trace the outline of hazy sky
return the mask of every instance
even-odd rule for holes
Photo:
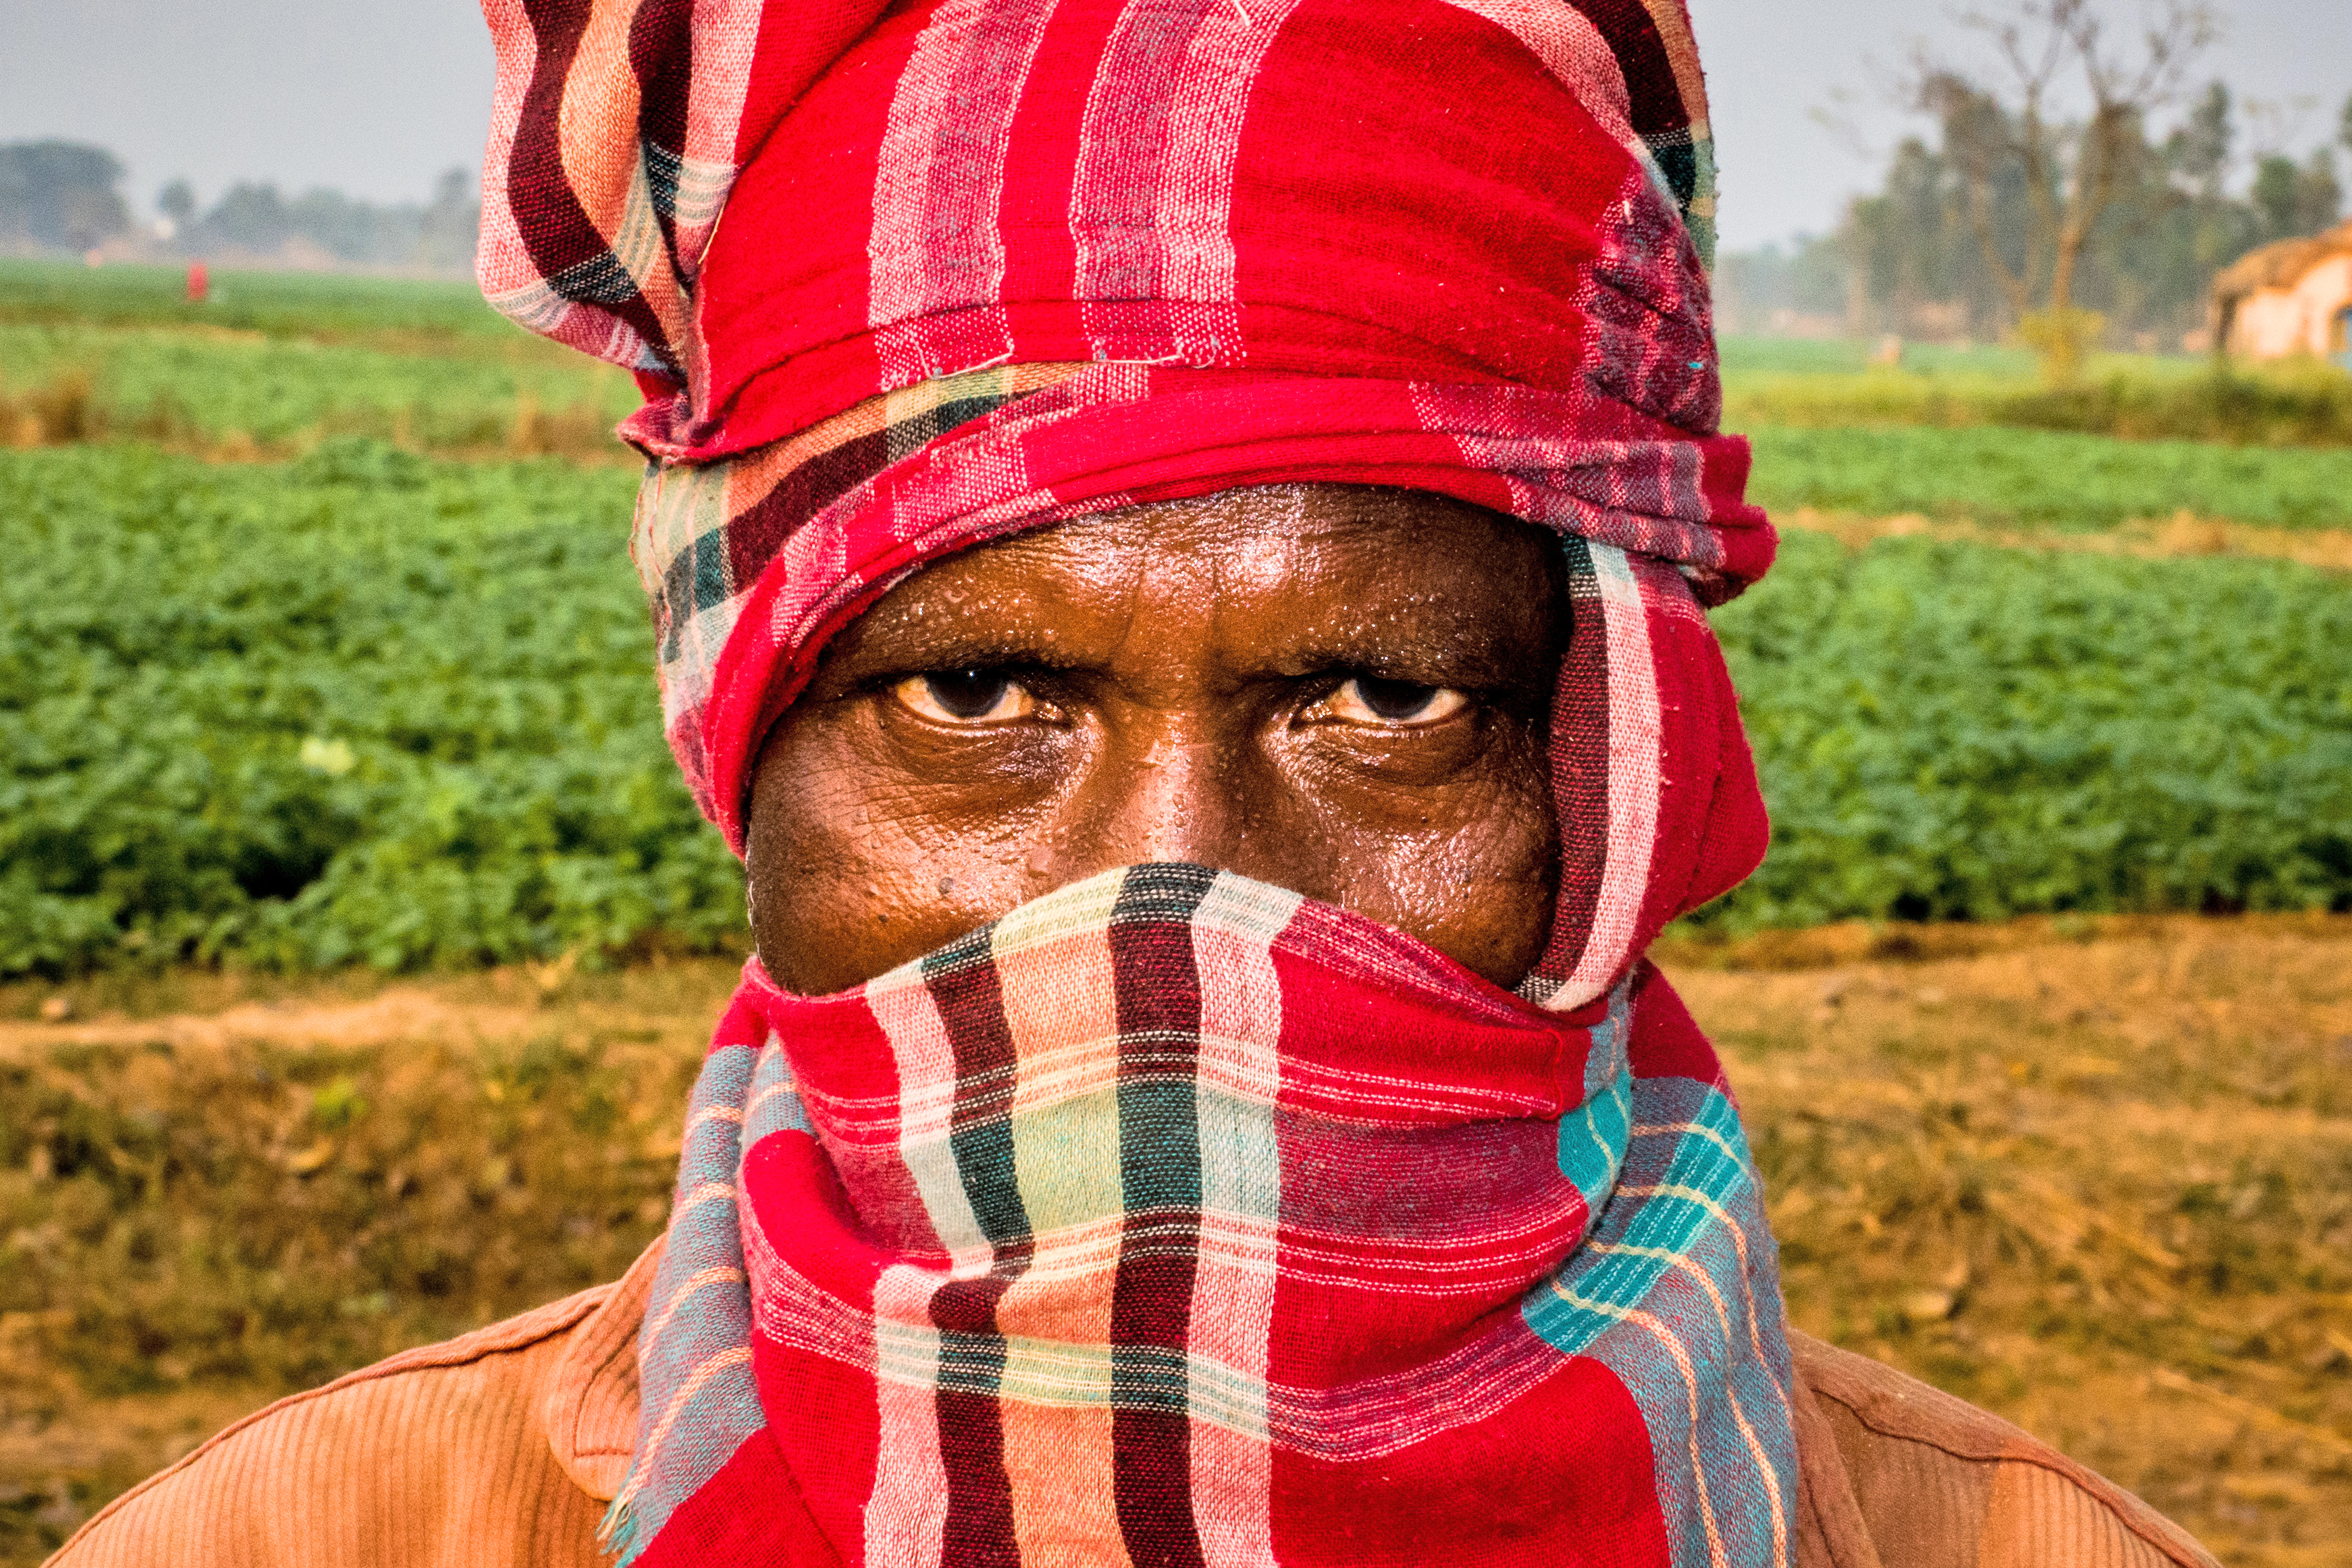
[[[490,86],[490,47],[473,0],[0,0],[0,141],[58,135],[110,145],[131,165],[131,196],[143,215],[164,181],[185,174],[207,201],[237,178],[269,179],[290,190],[328,183],[373,200],[423,199],[438,172],[454,164],[478,167]],[[1842,110],[1881,153],[1906,126],[1884,100],[1884,84],[1918,37],[1956,38],[1948,6],[1885,0],[1691,0],[1709,77],[1724,173],[1723,232],[1727,246],[1745,246],[1833,224],[1843,198],[1870,183],[1873,166],[1813,120],[1814,110]],[[2326,136],[2352,84],[2352,0],[2222,0],[2231,32],[2210,63],[2244,96],[2280,105],[2279,130],[2299,153]],[[2122,16],[2137,0],[2110,0]]]

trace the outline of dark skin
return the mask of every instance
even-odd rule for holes
[[[1080,518],[940,559],[896,587],[830,643],[809,686],[765,737],[751,783],[748,864],[757,949],[777,984],[804,995],[843,990],[921,956],[1030,900],[1101,871],[1146,861],[1192,861],[1297,891],[1412,934],[1497,985],[1515,986],[1538,958],[1549,919],[1559,847],[1546,762],[1545,725],[1567,623],[1557,541],[1522,522],[1423,493],[1313,485],[1235,491]]]

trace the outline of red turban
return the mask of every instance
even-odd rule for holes
[[[488,0],[501,71],[488,172],[481,275],[491,300],[526,325],[634,368],[651,399],[623,432],[652,456],[634,548],[655,607],[669,737],[702,806],[740,850],[749,759],[830,634],[912,568],[983,538],[1076,514],[1258,484],[1328,480],[1426,489],[1520,517],[1569,537],[1577,617],[1554,728],[1565,857],[1557,930],[1532,988],[1570,1006],[1598,997],[1668,918],[1727,889],[1761,856],[1764,818],[1729,687],[1698,606],[1736,593],[1769,564],[1772,530],[1743,499],[1747,444],[1716,433],[1720,399],[1703,259],[1714,183],[1701,82],[1681,0],[968,0],[782,10],[714,0]]]

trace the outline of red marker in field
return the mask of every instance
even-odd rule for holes
[[[201,303],[206,299],[208,292],[208,276],[205,265],[202,260],[192,261],[188,269],[186,282],[186,297],[189,302]]]

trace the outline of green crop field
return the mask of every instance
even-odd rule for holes
[[[0,324],[0,400],[14,396],[18,416],[67,424],[56,434],[142,439],[187,450],[242,443],[240,455],[292,455],[310,442],[337,435],[367,434],[426,451],[494,453],[520,444],[558,445],[572,455],[628,456],[608,433],[640,401],[628,377],[569,353],[558,360],[521,337],[467,339],[461,352],[189,328]]]
[[[449,345],[470,340],[504,341],[522,336],[488,307],[471,282],[289,272],[213,272],[208,299],[198,304],[185,299],[185,275],[177,268],[140,265],[89,268],[66,260],[0,259],[0,321],[100,326],[200,326],[281,337],[327,340],[379,340],[394,336]]]
[[[1783,425],[1808,428],[1913,426],[2041,429],[2127,438],[2210,440],[2231,444],[2352,446],[2352,374],[2321,363],[2294,363],[2246,367],[2178,358],[2113,355],[2095,357],[2073,385],[2053,388],[2040,382],[2032,357],[2018,349],[1909,346],[1899,366],[1868,365],[1863,344],[1732,339],[1722,346],[1727,421],[1731,426]]]
[[[2095,359],[2078,386],[2052,390],[2037,381],[2032,358],[2018,349],[1911,347],[1900,369],[1868,366],[1861,343],[1731,340],[1724,347],[1727,426],[1748,434],[1757,450],[1753,493],[1762,504],[1876,517],[1913,513],[1990,525],[2091,530],[2185,513],[2255,527],[2352,528],[2352,375],[2321,365],[2221,370],[2200,361],[2121,356]]]
[[[0,584],[0,973],[68,968],[138,952],[310,967],[477,962],[583,947],[611,952],[654,933],[699,945],[741,920],[730,861],[692,810],[660,736],[643,600],[623,549],[633,486],[626,473],[558,464],[436,465],[356,437],[286,465],[211,465],[129,447],[90,446],[0,455],[0,551],[13,565]]]
[[[359,961],[394,967],[625,950],[656,939],[704,949],[741,921],[729,861],[687,804],[660,738],[643,604],[623,551],[630,476],[558,464],[436,463],[352,437],[286,465],[211,465],[128,446],[91,445],[0,455],[0,552],[12,561],[0,599],[0,975],[184,956],[310,968]],[[2042,910],[2352,907],[2352,583],[2284,562],[2049,558],[1974,545],[1885,538],[1857,554],[1800,533],[1766,584],[1718,613],[1780,828],[1766,870],[1711,917],[1737,927],[1853,918],[1986,918]]]
[[[639,401],[627,374],[530,336],[496,316],[469,285],[407,280],[326,278],[296,274],[226,274],[205,304],[187,302],[179,273],[152,267],[75,268],[54,263],[0,262],[0,444],[127,437],[221,456],[294,455],[315,441],[347,434],[371,434],[409,448],[474,455],[555,451],[579,459],[627,460],[609,432]]]
[[[2048,911],[2352,907],[2352,583],[2291,563],[2230,559],[2149,560],[2056,556],[1916,539],[1882,539],[1853,554],[1821,536],[1794,534],[1767,582],[1716,613],[1776,825],[1766,866],[1715,913],[1736,926],[1804,925],[1844,918],[1990,919]]]

